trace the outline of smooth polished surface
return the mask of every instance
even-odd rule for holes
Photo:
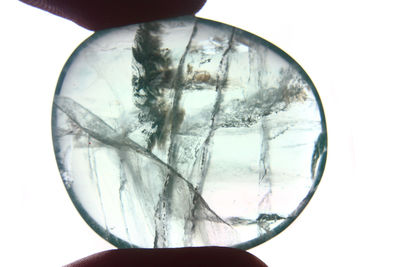
[[[103,237],[118,247],[170,247],[216,245],[249,248],[267,240],[286,228],[298,215],[309,201],[321,177],[326,158],[326,130],[322,108],[314,86],[301,67],[277,47],[247,32],[219,23],[188,17],[130,26],[97,32],[77,49],[66,64],[59,80],[54,100],[53,119],[53,137],[56,156],[61,175],[72,200],[88,224]]]

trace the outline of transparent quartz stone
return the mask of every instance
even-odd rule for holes
[[[59,79],[54,99],[52,122],[54,148],[60,173],[69,195],[82,216],[95,231],[117,247],[171,247],[216,245],[248,249],[271,238],[287,227],[301,212],[312,196],[320,180],[325,163],[327,143],[325,122],[321,103],[311,80],[298,64],[280,49],[263,39],[244,31],[224,24],[192,17],[182,17],[173,19],[123,27],[96,32],[76,49],[66,64]]]

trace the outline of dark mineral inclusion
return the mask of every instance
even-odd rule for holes
[[[94,230],[117,247],[171,247],[216,245],[249,248],[268,240],[288,226],[304,208],[318,185],[325,164],[326,152],[326,129],[321,103],[312,82],[298,64],[277,47],[258,37],[231,26],[192,17],[182,18],[129,26],[97,32],[75,51],[64,67],[55,93],[52,124],[55,153],[62,178],[74,203],[84,218]]]

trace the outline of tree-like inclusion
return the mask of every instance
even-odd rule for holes
[[[104,238],[118,247],[171,247],[216,245],[249,248],[268,240],[288,226],[299,214],[312,196],[321,177],[326,157],[326,128],[321,104],[313,84],[298,64],[277,47],[258,37],[231,26],[192,17],[174,19],[129,26],[97,32],[80,46],[69,59],[61,75],[54,98],[53,119],[53,136],[56,158],[63,181],[75,205],[88,224]]]

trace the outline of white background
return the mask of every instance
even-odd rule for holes
[[[271,267],[300,266],[399,266],[400,217],[399,212],[400,194],[399,154],[400,74],[400,24],[399,7],[394,0],[369,1],[347,0],[326,1],[308,0],[285,0],[235,1],[209,0],[198,16],[225,22],[259,35],[280,47],[301,64],[316,85],[323,102],[327,119],[329,144],[326,170],[318,190],[307,208],[289,228],[268,242],[250,250]],[[52,149],[50,122],[52,99],[58,76],[66,60],[75,48],[92,33],[71,22],[15,1],[0,1],[1,38],[0,43],[0,157],[0,266],[59,266],[83,257],[112,247],[90,229],[76,211],[68,197],[58,173]]]

